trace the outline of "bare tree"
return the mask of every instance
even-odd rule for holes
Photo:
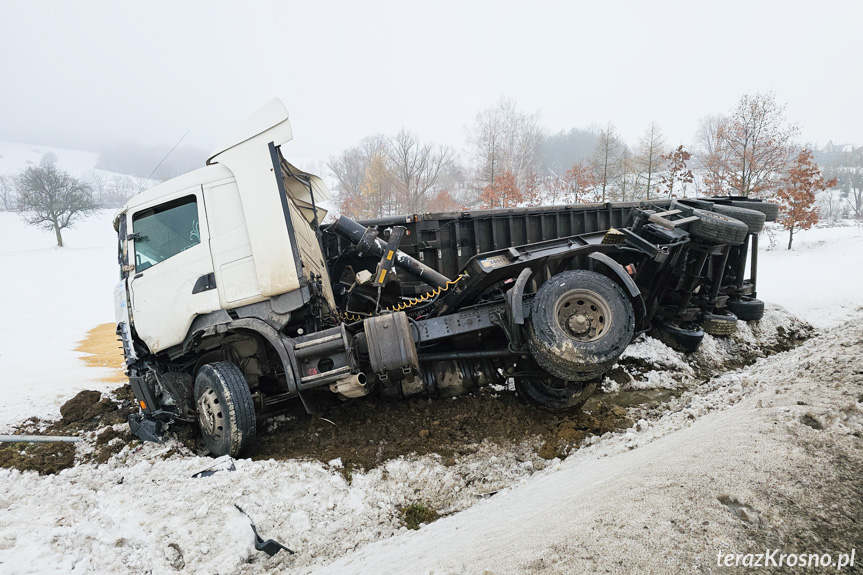
[[[16,203],[15,183],[12,177],[4,174],[0,174],[0,208],[4,211],[14,211]]]
[[[381,134],[364,138],[359,144],[344,151],[338,156],[331,157],[327,165],[337,180],[336,189],[340,211],[348,215],[357,216],[361,214],[355,210],[364,211],[368,198],[362,198],[362,190],[369,169],[374,158],[382,155],[386,145],[386,139]]]
[[[519,188],[524,187],[530,169],[535,168],[540,140],[543,136],[538,113],[530,114],[519,111],[514,101],[503,98],[495,106],[482,111],[477,116],[473,126],[468,132],[468,140],[473,152],[473,159],[477,167],[475,188],[482,189],[494,184],[496,177],[507,171],[512,173]]]
[[[57,168],[53,163],[36,167],[29,167],[16,177],[15,181],[18,197],[16,209],[29,224],[48,230],[54,230],[58,247],[64,247],[61,230],[72,226],[75,221],[92,213],[97,208],[89,184],[76,179],[66,172]]]
[[[86,180],[90,185],[94,195],[94,199],[100,207],[108,207],[104,205],[104,201],[108,186],[108,176],[102,172],[93,170],[88,173],[86,177]]]
[[[618,179],[617,181],[620,201],[626,201],[636,198],[639,190],[638,186],[639,172],[638,158],[632,154],[628,146],[622,144],[618,167]]]
[[[665,138],[656,122],[652,121],[639,141],[636,158],[636,165],[643,183],[644,197],[651,199],[651,190],[656,184],[657,173],[662,170],[663,162],[662,157],[667,151]]]
[[[429,191],[433,189],[442,171],[452,160],[453,152],[447,147],[436,147],[430,144],[420,144],[415,134],[403,129],[395,136],[389,139],[387,153],[393,175],[397,183],[403,211],[412,212],[423,212],[426,207]]]
[[[710,115],[701,119],[695,138],[695,155],[696,167],[700,169],[703,175],[702,182],[705,188],[704,193],[708,195],[719,195],[727,191],[726,183],[728,178],[730,159],[730,149],[720,141],[719,136],[728,119],[722,115]]]
[[[118,208],[122,206],[133,196],[141,191],[133,178],[129,176],[114,174],[109,180],[105,182],[105,188],[102,194],[101,206],[109,208]]]
[[[863,218],[863,148],[858,148],[851,152],[840,152],[825,169],[825,174],[829,177],[836,178],[840,191],[840,198],[846,202],[847,206],[852,211],[855,218]]]
[[[621,156],[624,145],[617,134],[613,125],[609,123],[606,128],[600,131],[594,151],[591,165],[599,188],[601,192],[601,201],[605,202],[607,198],[607,189],[610,183],[616,180],[620,172]]]
[[[399,204],[397,196],[396,179],[390,169],[385,151],[381,147],[370,159],[365,174],[359,197],[355,199],[353,206],[349,206],[352,212],[361,217],[380,217],[394,215],[398,210]]]
[[[796,148],[792,142],[799,132],[797,127],[786,122],[784,107],[776,103],[774,93],[761,94],[743,94],[729,117],[717,123],[716,130],[710,137],[714,143],[715,151],[711,161],[715,164],[715,172],[723,174],[723,181],[717,186],[740,196],[771,197],[778,191],[782,178],[796,155]]]

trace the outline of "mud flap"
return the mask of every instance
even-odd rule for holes
[[[143,441],[156,442],[162,442],[163,425],[161,421],[150,418],[142,414],[131,414],[128,418],[128,422],[132,433]]]

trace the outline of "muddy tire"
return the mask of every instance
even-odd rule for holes
[[[714,244],[741,245],[749,232],[748,225],[734,218],[721,214],[697,209],[692,213],[700,219],[689,223],[688,232],[694,237],[698,238],[707,243]]]
[[[713,210],[716,213],[725,215],[740,221],[747,225],[750,234],[755,233],[759,233],[763,228],[765,220],[765,214],[757,210],[731,205],[731,206],[716,204]]]
[[[233,457],[240,456],[250,448],[254,441],[256,433],[256,424],[254,403],[247,383],[240,368],[230,362],[217,362],[203,365],[198,372],[195,382],[195,394],[198,420],[204,443],[213,456],[229,455]]]
[[[728,336],[737,332],[737,316],[730,312],[724,313],[704,313],[701,322],[702,329],[707,333],[714,336]]]
[[[697,350],[704,336],[704,331],[699,327],[692,329],[686,329],[665,321],[660,318],[654,318],[652,322],[652,328],[650,334],[658,339],[676,351],[680,351],[686,353],[690,353]]]
[[[735,315],[739,320],[748,321],[758,321],[763,317],[764,311],[764,302],[758,299],[749,297],[743,297],[736,300],[729,300],[726,304],[726,308]]]
[[[580,408],[595,391],[598,384],[594,382],[569,382],[553,377],[544,378],[535,376],[515,378],[516,393],[527,402],[550,411],[565,411]]]
[[[779,205],[775,203],[763,201],[751,200],[734,200],[729,203],[733,206],[758,211],[765,215],[765,221],[769,222],[776,221],[779,215]]]
[[[634,336],[635,320],[632,305],[620,287],[612,280],[598,273],[584,270],[571,270],[554,276],[540,287],[534,300],[528,327],[528,342],[535,361],[549,374],[569,382],[581,382],[596,378],[611,368]]]

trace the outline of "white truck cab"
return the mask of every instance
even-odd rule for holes
[[[146,413],[159,411],[155,405],[185,393],[181,390],[160,389],[172,386],[161,381],[158,358],[181,357],[218,326],[228,334],[226,326],[244,318],[251,339],[241,344],[235,329],[233,353],[268,356],[273,350],[264,350],[265,344],[283,349],[276,334],[292,321],[302,326],[302,317],[290,315],[315,300],[318,309],[336,310],[327,269],[316,233],[317,224],[327,213],[317,204],[332,197],[323,180],[296,168],[282,157],[279,146],[293,138],[287,110],[280,100],[273,99],[248,118],[209,158],[205,167],[172,179],[138,194],[119,210],[113,223],[119,239],[118,247],[121,281],[114,293],[118,334],[122,337],[132,384]],[[246,357],[246,365],[269,361],[273,358]],[[271,340],[262,344],[260,331],[268,332]],[[296,393],[296,386],[287,385],[287,393]],[[221,345],[227,337],[217,338]],[[142,382],[149,376],[149,386]],[[186,411],[195,412],[193,404]]]

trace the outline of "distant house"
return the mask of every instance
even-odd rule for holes
[[[831,139],[825,146],[823,150],[825,153],[829,155],[845,153],[851,153],[856,151],[860,149],[860,147],[853,144],[834,144]]]

